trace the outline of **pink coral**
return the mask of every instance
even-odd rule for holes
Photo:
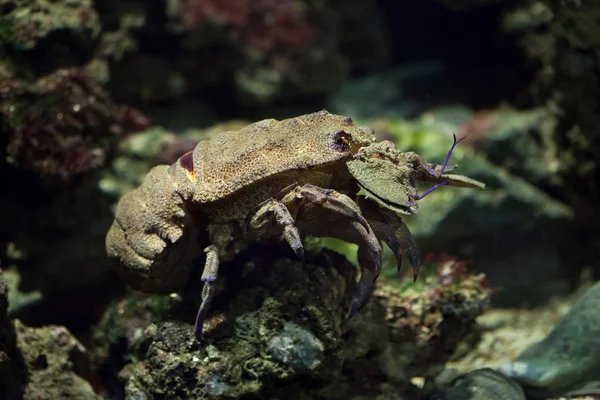
[[[314,35],[313,29],[303,18],[300,12],[295,9],[291,1],[283,0],[252,0],[240,1],[218,0],[179,0],[179,13],[181,21],[186,28],[192,28],[204,22],[226,27],[234,40],[242,42],[250,46],[266,51],[280,45],[295,47],[301,46],[311,41]]]

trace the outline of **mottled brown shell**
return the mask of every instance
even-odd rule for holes
[[[194,186],[192,190],[180,186],[180,190],[190,193],[194,203],[208,203],[225,198],[246,187],[264,179],[284,172],[303,170],[315,166],[320,166],[349,159],[362,147],[373,143],[375,139],[372,130],[354,126],[351,118],[332,114],[324,110],[319,112],[280,121],[273,119],[262,120],[239,130],[224,132],[199,143],[193,152],[183,156],[172,167],[172,176],[181,176],[184,172]]]

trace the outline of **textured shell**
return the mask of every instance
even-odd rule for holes
[[[372,199],[382,206],[391,210],[407,215],[418,212],[418,204],[414,201],[412,206],[408,204],[411,201],[410,194],[416,195],[416,189],[411,185],[410,178],[412,167],[408,165],[397,165],[387,160],[376,158],[369,158],[364,160],[356,159],[347,163],[349,171],[365,192],[367,197]]]
[[[296,171],[349,159],[362,147],[374,142],[375,138],[372,130],[355,126],[351,118],[332,114],[324,110],[319,112],[280,121],[273,119],[259,121],[237,131],[223,132],[198,144],[192,155],[193,168],[182,158],[173,166],[180,171],[174,171],[178,176],[183,168],[194,183],[192,198],[193,202],[208,203],[222,199],[256,182],[287,171]],[[336,146],[334,140],[338,131],[343,131],[349,135],[349,148],[343,150]]]

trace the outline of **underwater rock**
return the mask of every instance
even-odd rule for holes
[[[78,178],[86,176],[92,171],[104,165],[112,147],[127,129],[135,131],[149,126],[150,122],[140,111],[115,103],[99,82],[83,66],[58,69],[37,79],[22,80],[17,77],[17,73],[11,73],[4,69],[5,75],[0,77],[0,85],[3,89],[3,101],[0,105],[0,113],[7,122],[0,127],[6,134],[8,139],[6,162],[17,168],[34,172],[46,186],[53,189],[63,188]]]
[[[487,368],[476,370],[457,378],[447,387],[432,396],[430,400],[526,400],[523,390],[517,383],[507,378],[497,371]]]
[[[595,1],[562,1],[540,0],[523,2],[502,17],[502,29],[517,38],[517,42],[533,65],[538,66],[529,92],[534,106],[546,108],[547,116],[541,129],[532,131],[530,136],[539,138],[540,151],[553,153],[558,161],[553,169],[553,173],[544,183],[544,187],[565,202],[573,206],[578,224],[590,237],[584,242],[588,248],[585,252],[588,263],[594,266],[597,274],[600,269],[598,251],[600,240],[600,213],[597,206],[600,200],[597,184],[600,173],[600,136],[597,132],[600,121],[599,104],[600,94],[600,43],[597,39],[600,35],[600,4]],[[550,124],[550,132],[544,132]]]
[[[109,51],[101,48],[103,23],[107,22],[96,9],[92,0],[73,1],[63,0],[53,1],[7,0],[0,7],[0,90],[2,97],[0,112],[3,122],[0,126],[1,135],[0,146],[7,149],[0,168],[5,161],[18,169],[34,172],[32,186],[38,187],[38,176],[47,187],[63,187],[101,167],[109,158],[112,148],[122,133],[149,127],[149,121],[140,111],[117,103],[104,87],[110,78]],[[12,175],[16,172],[8,169]]]
[[[0,272],[0,398],[8,400],[18,399],[31,400],[78,399],[100,399],[86,379],[91,376],[92,368],[86,349],[64,327],[51,325],[40,328],[31,328],[23,325],[20,320],[9,321],[6,316],[7,306],[7,291]]]
[[[92,329],[92,357],[95,364],[112,369],[108,374],[115,374],[126,364],[126,357],[119,357],[111,359],[116,353],[131,357],[143,355],[147,348],[149,341],[156,331],[157,327],[154,323],[161,320],[166,310],[171,309],[182,301],[179,295],[163,296],[148,295],[140,292],[128,291],[125,298],[114,300],[106,309],[101,319]],[[107,386],[114,387],[117,383],[109,382]],[[108,379],[115,378],[108,375]]]
[[[0,269],[0,398],[9,400],[21,397],[22,391],[22,387],[25,383],[27,378],[26,369],[22,356],[17,348],[15,331],[14,327],[7,317],[8,307],[8,287],[4,282],[2,269]]]
[[[3,259],[16,267],[10,274],[16,290],[11,290],[11,311],[28,324],[30,317],[20,312],[37,307],[35,324],[71,322],[82,325],[94,317],[90,311],[97,303],[79,313],[83,304],[94,303],[96,295],[120,287],[118,281],[111,281],[101,238],[96,237],[96,233],[107,230],[106,220],[111,218],[110,199],[98,192],[96,173],[109,161],[114,146],[127,131],[147,128],[150,122],[140,111],[117,103],[104,87],[109,75],[109,64],[94,54],[102,27],[100,17],[91,0],[75,1],[8,1],[0,5],[0,120],[0,152],[4,155],[0,161],[0,174],[6,188],[0,197],[0,234]],[[73,301],[83,292],[83,301]],[[87,285],[96,285],[93,291]]]
[[[7,149],[0,166],[7,162],[18,169],[33,172],[31,187],[38,187],[38,177],[45,186],[61,188],[99,168],[106,162],[119,135],[126,131],[148,127],[149,122],[139,110],[116,103],[104,87],[108,79],[110,67],[107,60],[94,54],[102,28],[101,19],[91,0],[75,1],[50,1],[2,1],[0,16],[0,91],[2,95],[0,106],[2,140],[0,146]],[[12,169],[6,168],[10,174],[16,174]]]
[[[477,324],[471,335],[467,336],[458,346],[455,353],[435,380],[437,386],[441,388],[457,377],[470,372],[476,369],[489,368],[497,370],[503,365],[512,362],[515,358],[529,347],[542,340],[556,327],[558,323],[567,313],[576,300],[581,297],[581,292],[565,297],[553,297],[542,305],[531,308],[522,307],[516,308],[490,308],[482,315],[477,318]]]
[[[0,38],[2,48],[10,51],[0,62],[12,71],[51,73],[58,68],[105,63],[102,81],[115,97],[125,102],[148,106],[177,102],[200,93],[211,99],[215,93],[232,92],[235,102],[227,101],[226,107],[234,108],[243,103],[252,106],[275,105],[277,101],[327,95],[339,88],[352,68],[364,71],[380,68],[389,61],[389,46],[378,3],[374,0],[362,0],[349,3],[334,1],[315,2],[303,0],[288,2],[258,0],[230,3],[219,0],[170,0],[159,3],[150,3],[136,0],[127,2],[59,1],[8,0],[2,3]]]
[[[124,299],[110,307],[102,321],[95,329],[94,341],[102,352],[97,353],[97,361],[102,364],[125,365],[119,373],[127,397],[148,399],[174,396],[193,398],[278,398],[305,399],[314,398],[333,399],[403,398],[403,393],[416,393],[417,389],[409,382],[413,376],[434,377],[462,339],[472,331],[475,318],[483,312],[490,295],[483,276],[471,274],[453,260],[423,265],[423,284],[413,285],[412,279],[381,277],[371,302],[349,322],[346,317],[354,290],[356,269],[342,256],[329,250],[308,251],[306,263],[288,257],[288,248],[274,244],[254,245],[229,258],[220,271],[218,293],[205,326],[205,339],[200,342],[193,335],[193,323],[200,297],[200,280],[192,278],[193,286],[181,296],[154,296],[131,292]]]
[[[482,274],[476,274],[468,271],[467,264],[446,255],[440,255],[433,259],[425,259],[416,284],[410,284],[410,278],[399,279],[383,276],[384,284],[378,286],[374,293],[374,298],[385,308],[385,323],[388,327],[390,340],[380,360],[379,366],[386,374],[391,381],[408,380],[413,377],[420,377],[428,381],[437,375],[443,368],[446,361],[450,359],[458,348],[459,343],[475,332],[475,320],[487,308],[492,291],[489,287],[486,277]]]
[[[569,312],[546,338],[527,349],[512,362],[503,366],[501,370],[504,374],[524,385],[529,395],[535,398],[543,398],[550,395],[563,395],[574,392],[589,393],[600,393],[600,344],[598,340],[600,333],[600,283],[595,283],[573,306]]]
[[[62,398],[71,399],[100,399],[85,378],[89,377],[91,369],[87,351],[80,342],[72,336],[65,327],[49,325],[42,328],[32,328],[24,326],[18,319],[14,323],[17,336],[17,345],[27,367],[27,384],[23,389],[23,399],[50,400]]]
[[[233,3],[216,0],[169,0],[163,2],[163,6],[136,1],[128,3],[128,7],[119,7],[118,3],[97,7],[103,18],[121,22],[120,29],[102,35],[104,46],[112,54],[119,53],[122,36],[126,51],[138,51],[131,57],[123,57],[112,66],[111,91],[126,102],[149,106],[177,102],[200,93],[212,99],[214,94],[231,93],[226,102],[212,101],[212,107],[222,107],[228,115],[240,105],[255,107],[278,106],[277,102],[326,96],[340,87],[352,67],[368,70],[379,68],[389,60],[387,33],[380,17],[378,3],[373,0],[362,0],[349,3],[334,1],[315,2],[303,0],[291,2],[256,0]],[[121,21],[131,14],[130,7],[144,20],[132,30]]]
[[[2,28],[1,39],[7,41],[7,44],[21,50],[30,50],[49,35],[53,33],[59,35],[67,32],[75,37],[70,38],[74,43],[90,41],[99,35],[101,27],[100,19],[93,7],[93,0],[70,1],[66,0],[59,1],[39,0],[7,0],[2,3],[3,12],[0,16],[0,24]]]
[[[558,147],[556,156],[560,161],[556,172],[563,195],[571,202],[577,200],[597,203],[598,193],[593,183],[599,172],[600,141],[596,133],[600,120],[598,112],[600,93],[599,81],[600,44],[596,38],[600,35],[600,26],[597,21],[600,16],[600,4],[592,1],[581,2],[575,1],[557,2],[544,0],[532,2],[527,2],[503,17],[503,28],[512,34],[520,35],[519,43],[526,55],[540,64],[532,90],[538,97],[538,104],[548,109],[548,117],[554,120],[555,127],[551,143],[545,141],[541,143],[542,147],[548,144]]]
[[[204,333],[207,342],[201,343],[193,335],[193,325],[197,303],[200,298],[199,287],[185,297],[192,301],[183,303],[162,317],[150,331],[146,330],[149,345],[142,361],[127,366],[120,374],[126,382],[126,394],[131,397],[135,393],[144,393],[148,398],[177,395],[190,398],[236,398],[244,396],[274,393],[275,388],[283,382],[302,378],[317,382],[333,378],[339,371],[343,321],[349,309],[356,270],[339,255],[328,251],[304,263],[292,259],[278,258],[273,248],[255,251],[255,256],[245,262],[227,263],[221,271],[219,282],[224,286],[213,304],[214,310],[207,320]]]
[[[320,363],[323,356],[324,347],[321,341],[311,332],[292,322],[286,322],[281,333],[272,337],[269,341],[267,346],[268,352],[275,360],[296,370],[313,369]]]

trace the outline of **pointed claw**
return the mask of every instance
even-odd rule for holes
[[[366,231],[356,222],[352,222],[353,227],[364,237],[366,246],[360,244],[357,255],[361,273],[361,277],[356,290],[353,296],[353,300],[349,318],[355,315],[368,301],[375,287],[375,283],[381,271],[382,259],[382,249],[379,241],[372,230]]]
[[[300,241],[292,241],[287,238],[288,237],[284,235],[285,238],[291,248],[296,256],[299,260],[304,261],[305,259],[304,249]]]
[[[299,247],[297,248],[293,248],[293,250],[297,258],[301,261],[305,261],[305,255],[303,247]]]
[[[380,274],[382,266],[382,248],[379,240],[369,225],[367,225],[367,229],[364,229],[358,222],[354,221],[351,223],[354,228],[362,237],[366,246],[366,248],[373,261],[373,265],[372,272],[370,272],[374,277],[373,282],[377,279]],[[363,251],[363,247],[359,247],[359,253]]]
[[[359,205],[367,217],[373,229],[376,233],[394,253],[396,258],[398,273],[401,269],[403,254],[407,254],[406,255],[413,268],[413,278],[416,282],[420,268],[420,259],[417,245],[410,231],[399,215],[389,210],[378,208],[371,200],[363,198],[359,198]]]
[[[373,280],[373,283],[377,280],[381,272],[382,263],[382,259],[381,252],[372,252],[371,254],[373,258],[375,265],[375,272]]]
[[[296,255],[300,260],[304,260],[304,251],[303,247],[297,227],[295,225],[291,225],[292,221],[290,224],[285,226],[283,235],[286,240]]]
[[[420,266],[419,252],[415,241],[411,233],[408,228],[398,216],[386,213],[386,218],[388,218],[388,223],[384,225],[375,225],[379,231],[378,234],[381,235],[388,246],[394,253],[396,258],[398,272],[400,272],[403,260],[403,255],[405,253],[415,272],[415,280]]]
[[[398,247],[396,247],[396,249],[394,252],[396,260],[397,266],[397,270],[398,274],[401,270],[403,261],[403,256],[402,249]]]
[[[413,269],[414,281],[416,282],[417,277],[420,269],[420,262],[419,253],[417,248],[416,245],[413,239],[413,243],[407,250],[407,256],[411,264]],[[412,235],[411,238],[412,240]]]
[[[413,269],[414,281],[416,281],[420,267],[420,261],[418,251],[414,242],[405,248],[398,247],[397,240],[394,241],[390,240],[387,245],[391,248],[395,248],[391,246],[395,246],[396,250],[394,252],[396,257],[397,267],[398,274],[401,270],[403,259],[403,255],[402,250],[407,250],[407,256],[411,264]]]
[[[420,266],[415,267],[417,268],[413,267],[413,282],[416,282],[420,268]]]
[[[370,235],[366,237],[368,247],[368,251],[372,259],[374,268],[371,274],[374,276],[372,282],[375,282],[378,278],[381,272],[382,266],[382,249],[379,242],[371,231],[372,237]]]

